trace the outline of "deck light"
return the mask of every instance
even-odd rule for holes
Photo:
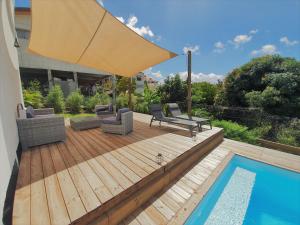
[[[161,165],[163,161],[163,155],[160,153],[158,153],[156,157],[157,164]]]

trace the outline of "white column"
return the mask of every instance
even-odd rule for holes
[[[51,71],[50,69],[47,70],[48,76],[49,89],[51,89],[52,88],[54,83]]]
[[[73,72],[74,80],[76,89],[77,91],[79,87],[78,84],[78,76],[77,72]]]

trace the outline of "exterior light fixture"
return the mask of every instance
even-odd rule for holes
[[[163,161],[163,155],[160,153],[158,153],[156,157],[157,164],[161,165]]]
[[[20,48],[19,42],[17,37],[16,35],[14,43],[14,47],[19,48]]]

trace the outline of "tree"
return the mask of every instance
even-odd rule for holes
[[[158,88],[158,93],[160,94],[162,103],[179,102],[184,102],[186,101],[187,91],[187,86],[185,81],[182,81],[178,73],[173,77],[169,77],[169,76],[164,80],[164,84],[160,85]]]
[[[197,83],[193,83],[192,86],[192,102],[198,104],[202,104],[213,105],[214,103],[214,99],[216,95],[217,91],[217,86],[213,84],[211,84],[207,82],[199,82]]]
[[[268,55],[251,60],[250,62],[230,72],[223,82],[222,88],[215,98],[215,103],[227,106],[237,106],[246,107],[250,106],[261,107],[268,112],[281,115],[292,116],[299,116],[300,105],[300,62],[292,58],[287,58],[276,55]]]
[[[118,76],[117,79],[116,88],[118,93],[125,93],[127,92],[129,88],[130,78],[126,77],[122,77]],[[132,86],[131,93],[135,93],[134,92],[136,88],[136,84],[135,79],[132,79]]]

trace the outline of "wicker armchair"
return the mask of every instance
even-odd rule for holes
[[[111,117],[103,119],[101,124],[101,128],[103,132],[110,133],[125,135],[133,131],[133,112],[128,110],[123,112],[122,113],[122,109],[118,111],[118,113],[117,117]]]
[[[50,109],[35,109],[34,112],[35,115],[34,118],[17,119],[17,124],[19,133],[19,137],[23,150],[29,147],[61,141],[65,140],[66,138],[65,130],[64,117],[55,115],[53,109],[49,108]]]

